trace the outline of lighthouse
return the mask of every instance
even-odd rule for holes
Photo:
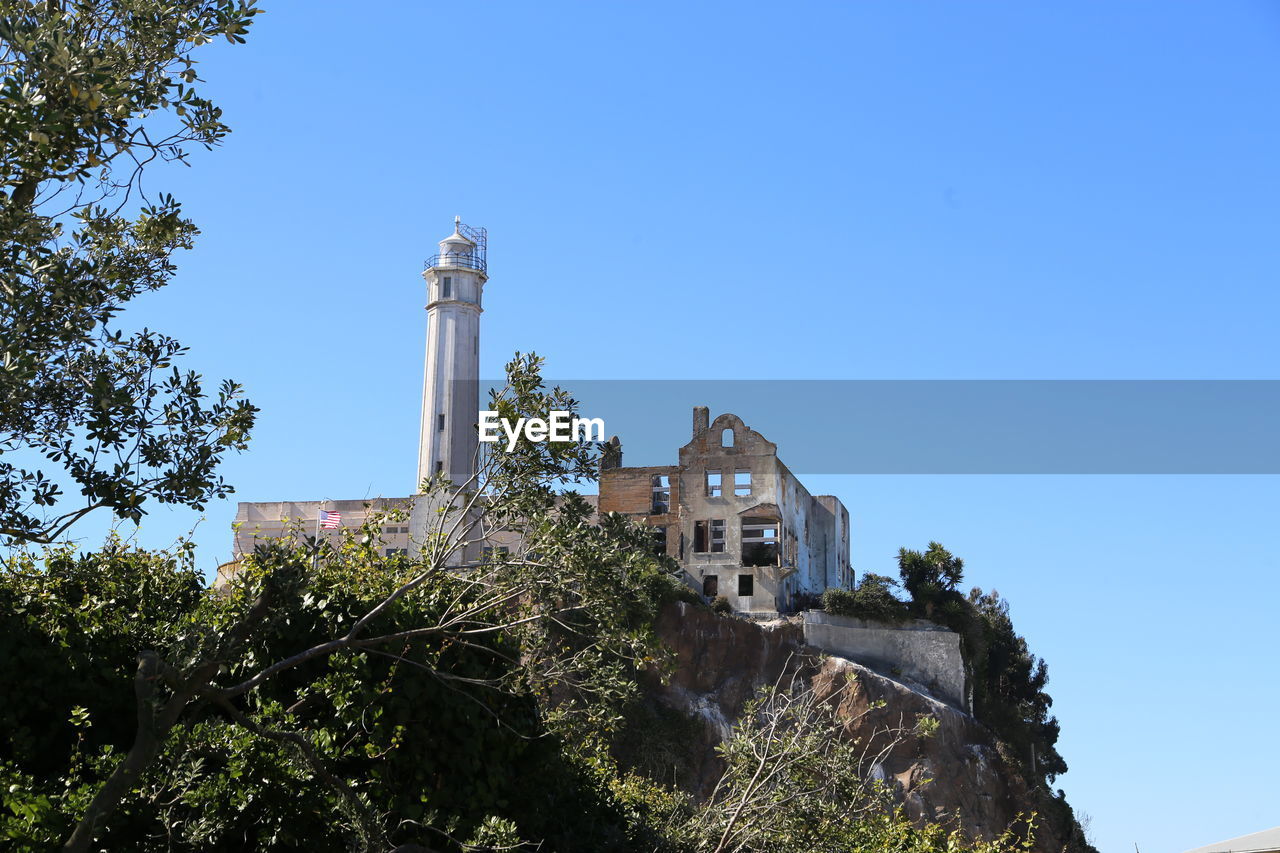
[[[479,324],[484,284],[487,280],[487,234],[485,229],[466,226],[455,216],[454,232],[439,242],[439,252],[427,260],[423,274],[427,293],[427,328],[419,454],[415,492],[421,492],[423,481],[442,475],[460,488],[474,476],[478,443],[477,425],[479,406]]]

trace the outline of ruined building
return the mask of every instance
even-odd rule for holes
[[[616,457],[602,469],[599,496],[586,496],[602,512],[620,512],[652,527],[656,547],[678,560],[685,572],[685,581],[711,600],[723,595],[737,611],[764,614],[793,610],[828,587],[851,587],[854,576],[849,564],[849,513],[836,497],[812,495],[778,457],[776,446],[732,414],[721,414],[711,423],[705,406],[694,409],[692,441],[679,449],[676,466],[621,467]],[[427,338],[416,483],[440,473],[459,485],[473,477],[478,442],[479,382],[479,322],[487,273],[487,233],[455,221],[454,232],[439,243],[440,252],[428,260],[423,274],[427,287]],[[299,522],[308,535],[337,535],[343,527],[361,526],[370,513],[393,506],[412,507],[410,522],[384,525],[382,545],[388,555],[409,550],[436,510],[430,501],[405,497],[362,501],[241,502],[237,509],[234,550],[237,558],[251,551],[255,539],[281,536]],[[483,545],[465,559],[484,559]],[[509,547],[498,535],[489,548]]]
[[[853,578],[849,563],[849,514],[835,496],[813,496],[778,457],[777,446],[749,427],[735,414],[722,414],[710,423],[707,407],[694,408],[692,439],[678,451],[678,465],[650,467],[607,467],[600,475],[599,512],[617,512],[639,518],[652,527],[656,547],[677,559],[685,570],[685,580],[710,600],[723,595],[738,611],[767,613],[794,610],[805,595],[816,596],[829,587],[851,587]]]

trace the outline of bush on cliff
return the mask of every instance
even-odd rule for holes
[[[1047,665],[1031,653],[1025,639],[1014,631],[1007,602],[995,590],[987,594],[975,586],[966,597],[956,589],[963,580],[963,562],[938,543],[932,541],[924,552],[900,548],[899,565],[903,586],[912,595],[908,607],[912,614],[938,622],[958,632],[972,690],[974,715],[989,727],[1006,746],[1006,752],[1022,766],[1026,778],[1034,784],[1052,782],[1057,775],[1066,772],[1067,765],[1056,749],[1059,732],[1059,722],[1048,713],[1053,700],[1045,690],[1048,678]]]
[[[910,616],[906,603],[897,598],[893,591],[898,585],[894,580],[885,576],[870,573],[863,576],[855,591],[829,587],[822,595],[823,609],[834,614],[878,621],[899,622]]]

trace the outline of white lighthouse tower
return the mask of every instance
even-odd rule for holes
[[[482,310],[482,291],[487,278],[487,235],[485,229],[466,226],[455,216],[455,231],[439,243],[439,253],[428,260],[423,274],[427,288],[427,334],[419,454],[416,491],[421,491],[423,481],[440,474],[460,487],[469,482],[475,472],[479,402],[479,321]]]

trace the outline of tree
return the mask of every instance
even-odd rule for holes
[[[966,598],[955,589],[963,578],[963,562],[936,542],[930,542],[926,552],[900,548],[899,563],[903,585],[912,596],[910,608],[918,615],[938,621],[959,634],[975,716],[990,728],[1003,744],[1008,757],[1022,767],[1026,779],[1036,786],[1052,781],[1068,767],[1056,748],[1060,729],[1058,721],[1049,714],[1053,699],[1047,692],[1048,670],[1046,662],[1032,654],[1024,638],[1016,633],[1009,612],[1009,603],[995,591],[988,593],[974,586]]]
[[[930,542],[927,550],[923,552],[901,548],[898,557],[900,575],[903,586],[915,602],[923,605],[926,616],[932,616],[935,605],[947,598],[954,598],[956,587],[963,578],[963,561],[955,557],[937,542]]]
[[[0,489],[0,540],[51,543],[79,518],[100,507],[137,522],[149,501],[195,507],[231,491],[215,471],[226,451],[243,449],[256,412],[233,382],[223,382],[210,400],[197,373],[180,371],[174,363],[187,350],[174,338],[148,329],[127,335],[113,323],[129,300],[168,284],[174,273],[173,253],[190,247],[197,230],[171,196],[147,197],[142,188],[143,169],[156,160],[186,162],[190,146],[214,147],[229,132],[216,105],[200,95],[193,50],[219,36],[239,43],[257,13],[253,0],[0,0],[0,229],[5,241],[0,254]],[[65,479],[76,485],[84,499],[72,502],[62,493]]]
[[[1028,777],[1038,783],[1042,779],[1051,782],[1068,767],[1056,748],[1061,726],[1050,714],[1053,699],[1047,692],[1048,670],[1046,662],[1031,653],[1025,639],[1015,631],[1009,612],[1009,603],[995,591],[985,593],[976,587],[969,592],[967,604],[974,617],[966,636],[966,644],[972,647],[975,712],[1008,744],[1016,759],[1025,765]]]

